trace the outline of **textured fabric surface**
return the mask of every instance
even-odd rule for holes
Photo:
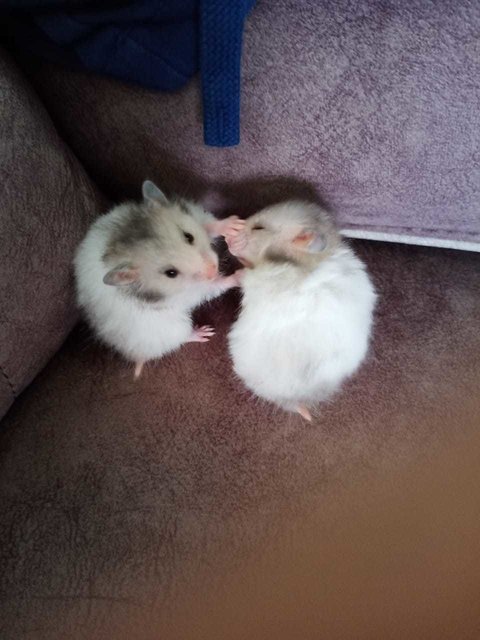
[[[480,610],[476,594],[480,593],[480,431],[465,407],[464,436],[432,451],[427,460],[423,457],[388,477],[373,481],[347,483],[342,497],[338,492],[318,502],[310,501],[305,513],[276,532],[269,542],[246,558],[236,572],[228,571],[213,587],[204,583],[191,594],[176,616],[169,620],[167,629],[160,628],[157,637],[179,640],[246,640],[250,638],[265,640],[457,640],[477,640],[480,623]],[[435,417],[430,426],[435,430]]]
[[[480,415],[480,289],[479,255],[372,243],[356,243],[360,255],[366,260],[380,296],[371,351],[364,367],[322,411],[312,425],[253,400],[233,377],[226,349],[226,333],[239,305],[235,292],[202,310],[198,320],[215,324],[218,333],[208,345],[191,344],[153,366],[135,383],[132,368],[93,341],[84,328],[72,337],[4,419],[0,442],[0,611],[2,640],[112,639],[159,640],[152,629],[201,573],[214,582],[218,565],[241,565],[261,543],[271,544],[287,522],[300,515],[299,503],[316,504],[321,515],[323,500],[339,499],[346,483],[373,476],[388,484],[393,470],[416,461],[426,465],[434,449],[460,435],[473,416]],[[427,615],[439,619],[433,603]]]
[[[1,160],[0,213],[0,418],[14,399],[57,350],[72,327],[77,316],[73,305],[70,266],[74,248],[100,206],[100,201],[84,172],[60,139],[40,102],[5,55],[0,52],[0,156]]]
[[[36,73],[36,84],[72,146],[84,163],[115,194],[134,194],[140,181],[149,175],[165,186],[195,195],[206,185],[217,187],[240,209],[253,208],[279,197],[308,193],[313,186],[344,227],[477,242],[480,238],[480,50],[479,46],[480,4],[474,0],[445,0],[439,3],[416,0],[366,1],[353,3],[346,0],[261,0],[248,18],[244,37],[241,145],[230,149],[205,149],[199,125],[201,117],[198,85],[193,83],[177,94],[161,95],[130,89],[106,80],[47,69]]]

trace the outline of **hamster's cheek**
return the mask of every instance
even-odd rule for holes
[[[218,268],[219,262],[219,257],[217,252],[212,249],[210,252],[210,256],[211,262],[213,262]]]
[[[263,238],[257,237],[255,238],[250,238],[248,241],[243,254],[244,257],[251,262],[255,262],[265,251],[267,249],[268,243]]]

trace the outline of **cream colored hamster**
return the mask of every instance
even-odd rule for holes
[[[247,267],[242,278],[243,295],[240,313],[229,334],[229,347],[235,372],[255,394],[287,410],[299,412],[306,420],[311,420],[311,409],[338,389],[344,379],[354,373],[367,353],[376,295],[363,263],[343,241],[327,214],[317,205],[301,202],[285,202],[262,210],[247,220],[244,229],[229,229],[226,238],[230,251]]]

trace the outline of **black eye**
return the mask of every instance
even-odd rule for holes
[[[191,245],[194,243],[194,239],[193,235],[187,232],[183,232],[183,234],[188,243]]]
[[[262,225],[258,224],[252,227],[252,231],[259,230],[264,230],[264,227]]]
[[[172,268],[167,270],[164,273],[167,277],[172,278],[173,278],[177,277],[178,273],[179,273],[177,269]]]

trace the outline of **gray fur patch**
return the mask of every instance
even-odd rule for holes
[[[179,207],[182,212],[186,214],[191,215],[191,212],[186,201],[181,198],[177,198],[174,200],[174,204]]]
[[[292,256],[287,255],[278,251],[270,250],[265,253],[265,259],[270,262],[276,264],[289,264],[295,266],[299,266],[299,262]]]
[[[132,204],[131,209],[131,215],[121,223],[117,224],[111,233],[111,237],[104,255],[104,259],[121,252],[136,245],[137,243],[155,238],[155,234],[149,213],[141,205]]]
[[[165,296],[158,292],[150,290],[142,289],[140,285],[136,284],[129,287],[125,289],[125,293],[143,302],[150,304],[154,304],[160,302],[164,300]]]

